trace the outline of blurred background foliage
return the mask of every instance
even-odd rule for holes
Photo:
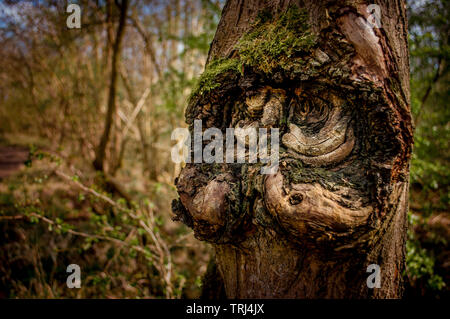
[[[66,26],[66,1],[39,0],[27,1],[0,1],[0,297],[65,298],[167,298],[198,297],[211,250],[207,244],[197,241],[187,227],[171,221],[170,201],[177,196],[173,183],[181,167],[170,161],[171,133],[175,127],[185,127],[183,114],[187,99],[204,67],[209,47],[219,20],[224,0],[130,0],[118,65],[114,66],[113,58],[120,13],[119,0],[77,0],[82,9],[82,28],[69,30]],[[408,1],[411,63],[411,102],[415,125],[415,143],[411,169],[410,227],[407,247],[406,296],[448,297],[450,272],[449,151],[448,65],[449,59],[449,0],[444,0]],[[111,128],[102,169],[94,169],[93,165],[110,103],[111,73],[115,66],[118,75],[115,98],[116,111],[111,119]],[[82,289],[68,289],[66,267],[74,263],[80,265],[82,273]]]
[[[449,42],[450,32],[450,0],[425,0],[423,1],[407,1],[408,8],[411,84],[411,105],[415,128],[413,157],[411,162],[410,219],[411,223],[407,248],[407,273],[409,281],[408,294],[415,296],[449,296],[450,272],[450,252],[449,248],[450,234],[449,196],[450,174],[449,162],[450,158],[449,146],[450,132],[450,108],[448,104],[450,100],[449,84],[450,76],[449,72],[450,50]]]

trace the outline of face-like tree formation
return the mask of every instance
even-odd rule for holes
[[[313,32],[307,12],[294,5],[285,5],[280,9],[262,8],[253,22],[233,45],[224,48],[213,42],[207,67],[189,102],[185,117],[192,131],[194,120],[201,120],[204,129],[217,126],[225,135],[225,128],[267,128],[278,128],[280,133],[279,168],[272,174],[261,174],[262,163],[187,164],[176,181],[180,199],[172,203],[176,218],[193,228],[197,238],[214,243],[218,268],[216,280],[223,280],[227,297],[398,297],[401,285],[410,157],[412,136],[408,97],[387,34],[367,23],[362,7],[323,5],[328,21]],[[383,288],[371,291],[366,284],[366,267],[373,263],[381,265]],[[224,14],[234,5],[232,1],[225,6]],[[236,143],[248,143],[237,136]],[[228,25],[221,21],[220,29]]]

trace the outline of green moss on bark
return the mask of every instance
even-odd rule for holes
[[[215,60],[208,64],[205,70],[197,82],[192,92],[191,97],[204,94],[219,87],[224,79],[218,78],[228,72],[242,73],[242,66],[247,66],[266,74],[271,75],[275,69],[289,70],[291,68],[301,65],[305,62],[302,57],[308,53],[316,43],[316,37],[311,33],[306,10],[300,10],[296,6],[292,6],[285,12],[278,17],[274,17],[264,12],[261,12],[252,27],[250,31],[243,35],[235,48],[238,53],[237,58],[223,58]]]
[[[207,65],[205,70],[200,77],[195,86],[192,92],[191,97],[197,95],[202,95],[220,86],[221,83],[218,79],[219,76],[228,72],[233,72],[237,73],[240,72],[240,63],[238,59],[218,59],[213,61]]]
[[[314,45],[316,41],[315,36],[311,33],[306,10],[301,10],[293,6],[280,16],[275,18],[261,13],[251,31],[244,35],[236,46],[239,52],[240,59],[242,64],[254,67],[263,72],[269,74],[279,67],[283,69],[289,69],[293,60],[297,60],[303,54],[307,53]]]

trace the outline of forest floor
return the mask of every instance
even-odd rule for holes
[[[167,297],[166,286],[156,262],[149,262],[144,254],[132,249],[130,245],[141,249],[154,249],[154,243],[132,219],[123,219],[119,213],[106,202],[77,186],[82,182],[85,189],[101,190],[102,197],[112,196],[102,189],[93,168],[80,171],[75,167],[87,167],[85,162],[70,158],[63,152],[52,152],[44,141],[35,141],[32,137],[14,136],[3,139],[0,135],[0,298],[156,298]],[[136,202],[135,212],[141,214],[152,212],[152,223],[146,216],[145,221],[170,251],[171,263],[171,298],[196,298],[200,295],[201,277],[206,269],[211,252],[209,247],[196,239],[186,226],[171,221],[170,202],[175,195],[173,189],[164,183],[145,183],[144,192],[131,188]],[[73,263],[81,265],[83,274],[83,288],[75,291],[66,287],[66,266]],[[81,177],[67,180],[56,174],[56,170],[72,175],[76,173]],[[75,233],[60,232],[56,225],[61,225]],[[30,218],[29,214],[45,216],[38,220]],[[63,159],[58,163],[48,153]],[[94,236],[104,236],[105,240],[95,240]],[[122,205],[114,197],[114,205]],[[160,262],[166,264],[168,256]],[[31,150],[38,144],[36,152]],[[121,181],[128,180],[121,175]]]

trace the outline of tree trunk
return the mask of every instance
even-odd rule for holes
[[[96,156],[93,163],[95,170],[104,171],[104,167],[106,152],[111,133],[112,126],[117,107],[116,102],[116,93],[120,60],[122,41],[125,29],[128,4],[128,0],[123,0],[120,7],[120,12],[119,23],[117,29],[116,36],[113,48],[111,63],[111,72],[107,110],[105,121],[104,130],[99,144],[96,151]]]
[[[225,134],[225,128],[279,128],[279,167],[269,175],[261,172],[262,163],[187,163],[176,182],[180,198],[172,203],[176,218],[193,228],[197,239],[212,242],[218,270],[214,280],[223,281],[227,298],[400,298],[402,294],[408,203],[409,162],[411,153],[412,133],[409,99],[409,69],[405,5],[402,0],[369,1],[366,5],[360,1],[293,0],[253,1],[228,0],[225,5],[215,37],[211,45],[206,69],[193,93],[186,111],[186,119],[192,133],[195,120],[201,120],[203,129],[217,127]],[[380,266],[380,287],[374,286],[367,267],[372,264]],[[374,2],[381,10],[379,20],[374,20],[368,6]],[[277,139],[273,132],[269,139]]]

